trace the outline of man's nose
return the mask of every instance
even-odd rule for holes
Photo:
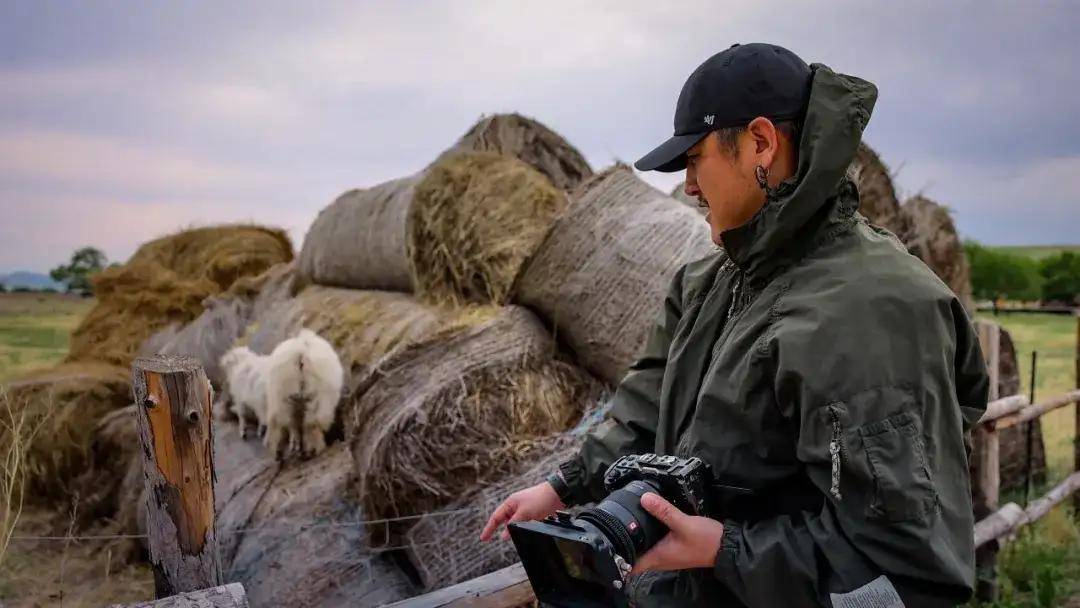
[[[696,182],[688,178],[684,185],[684,193],[688,196],[693,198],[700,196],[700,190]]]

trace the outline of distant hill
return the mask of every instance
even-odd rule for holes
[[[55,281],[47,275],[41,273],[22,271],[18,271],[5,275],[0,275],[0,284],[2,284],[9,290],[20,287],[32,289],[32,290],[53,289],[60,291],[65,291],[65,285]]]
[[[991,248],[1000,251],[1011,253],[1038,260],[1065,251],[1072,251],[1080,254],[1080,245],[1034,245],[1030,246],[991,246]]]

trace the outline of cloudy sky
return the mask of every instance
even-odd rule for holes
[[[486,112],[518,111],[541,120],[575,144],[596,168],[636,157],[670,134],[674,103],[684,79],[701,60],[735,42],[768,41],[786,46],[807,59],[872,80],[881,88],[879,102],[865,137],[893,170],[902,196],[923,193],[951,207],[962,235],[997,244],[1080,243],[1080,8],[1076,3],[910,2],[640,2],[636,0],[531,2],[466,0],[439,2],[55,2],[6,0],[0,7],[0,270],[48,270],[84,243],[102,247],[111,260],[123,260],[143,241],[184,226],[250,220],[286,227],[298,244],[316,213],[342,191],[411,173],[430,161]],[[667,190],[681,177],[646,175]]]

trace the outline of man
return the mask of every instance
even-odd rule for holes
[[[541,518],[563,507],[601,499],[603,472],[621,454],[650,452],[700,457],[710,465],[719,485],[751,491],[716,491],[720,510],[709,517],[689,517],[655,494],[645,494],[640,503],[671,531],[636,563],[626,591],[638,606],[946,606],[966,601],[973,586],[973,526],[964,433],[981,415],[989,392],[986,371],[969,319],[956,296],[893,236],[857,215],[858,192],[846,174],[876,99],[875,85],[820,65],[808,66],[791,52],[771,44],[737,45],[712,57],[691,74],[680,95],[675,114],[675,136],[635,163],[640,170],[686,171],[686,192],[706,205],[713,238],[724,250],[682,268],[674,277],[658,326],[617,390],[609,419],[588,437],[580,453],[540,485],[517,492],[495,510],[481,536],[486,539],[505,522]]]

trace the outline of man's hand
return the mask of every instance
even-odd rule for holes
[[[638,574],[646,570],[676,570],[713,567],[719,550],[724,531],[723,524],[710,518],[687,515],[660,496],[652,492],[644,494],[640,501],[642,507],[669,528],[669,533],[637,560],[630,574]]]
[[[509,497],[495,509],[482,531],[480,537],[481,541],[488,541],[499,527],[506,523],[541,519],[565,507],[551,484],[545,481],[529,488],[516,492]],[[504,529],[501,536],[503,540],[509,539],[509,531]]]

